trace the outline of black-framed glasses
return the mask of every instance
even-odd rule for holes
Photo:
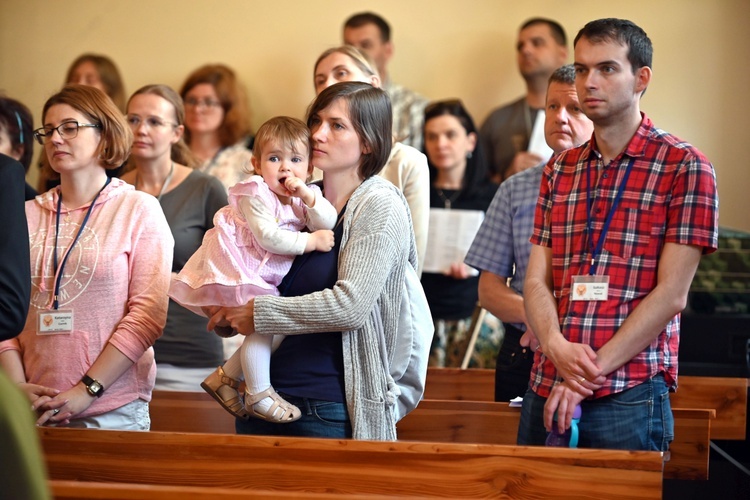
[[[164,121],[157,117],[148,117],[144,119],[137,115],[129,115],[125,118],[127,122],[133,130],[136,130],[142,123],[150,129],[155,128],[159,128],[167,126],[175,127],[179,126],[177,124],[169,121]]]
[[[77,137],[79,128],[86,127],[101,128],[101,125],[95,124],[80,123],[76,121],[66,121],[55,127],[45,127],[37,129],[33,132],[33,134],[39,144],[43,145],[46,140],[50,140],[55,130],[63,140],[69,140]]]

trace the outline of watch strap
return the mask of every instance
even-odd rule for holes
[[[103,385],[97,380],[92,378],[85,373],[81,380],[86,387],[88,392],[93,396],[97,397],[101,397],[104,391]]]

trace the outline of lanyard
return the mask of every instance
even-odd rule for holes
[[[104,189],[110,183],[111,178],[107,177],[105,184],[98,192],[92,201],[87,211],[83,221],[72,243],[65,254],[58,269],[57,247],[58,245],[60,215],[62,204],[62,192],[59,194],[57,206],[55,242],[53,253],[53,265],[56,271],[53,307],[56,311],[58,308],[58,297],[64,268],[69,256],[72,252],[72,250],[78,240],[84,229],[92,212],[94,206],[99,196]]]
[[[588,238],[591,256],[591,266],[588,274],[594,276],[597,263],[596,259],[601,251],[614,214],[620,202],[632,168],[635,158],[631,158],[626,168],[624,176],[609,212],[607,216],[598,241],[594,246],[593,237],[593,227],[591,213],[592,206],[591,195],[591,161],[587,166],[587,228]]]

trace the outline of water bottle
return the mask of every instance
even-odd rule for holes
[[[548,435],[546,441],[546,446],[557,447],[565,447],[576,448],[578,443],[578,425],[581,415],[581,409],[580,405],[576,405],[570,427],[565,432],[560,433],[556,424],[557,420],[557,413],[552,430]]]

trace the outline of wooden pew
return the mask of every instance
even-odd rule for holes
[[[398,424],[399,440],[457,443],[473,443],[515,445],[521,409],[511,407],[506,403],[463,401],[451,401],[423,400],[415,410]],[[153,431],[213,433],[234,433],[234,419],[205,393],[186,393],[163,391],[155,391],[150,406]],[[671,457],[665,465],[664,473],[666,478],[695,479],[708,479],[709,450],[708,446],[711,418],[715,413],[710,410],[675,410],[676,438],[671,447]]]
[[[160,391],[153,391],[152,400],[149,405],[152,431],[189,432],[235,434],[235,419],[205,392],[194,392]]]
[[[248,490],[244,489],[194,486],[160,485],[128,483],[78,481],[71,480],[48,480],[50,490],[55,500],[87,500],[92,499],[113,500],[232,500],[244,498],[258,500],[290,499],[321,500],[342,500],[344,496],[333,493],[318,493],[275,491]],[[392,500],[397,497],[378,495],[351,495],[347,494],[345,498],[349,500]],[[428,497],[407,497],[411,500]]]
[[[484,443],[510,445],[516,444],[516,436],[520,418],[520,409],[511,407],[506,403],[438,400],[423,400],[416,409],[398,423],[398,440],[421,441],[441,441],[463,443]],[[709,438],[714,410],[684,409],[674,409],[675,427],[675,439],[670,448],[670,455],[664,467],[664,478],[681,479],[707,480],[709,473]]]
[[[39,432],[50,479],[223,488],[268,491],[409,497],[455,498],[524,497],[549,498],[574,496],[583,498],[661,498],[663,453],[640,452],[442,443],[387,442],[184,433],[110,431],[84,429],[40,428]]]
[[[678,381],[679,386],[677,392],[670,394],[672,408],[714,409],[717,414],[711,425],[711,439],[744,440],[746,436],[746,424],[748,404],[748,379],[737,378],[681,376]],[[436,368],[430,367],[428,371],[425,389],[425,399],[452,400],[494,401],[494,371],[489,369],[472,369]]]
[[[673,407],[688,408],[708,408],[716,410],[716,419],[712,421],[711,432],[711,439],[726,440],[746,440],[746,424],[748,405],[748,379],[738,378],[708,377],[680,376],[678,380],[678,390],[670,395],[670,402]]]

